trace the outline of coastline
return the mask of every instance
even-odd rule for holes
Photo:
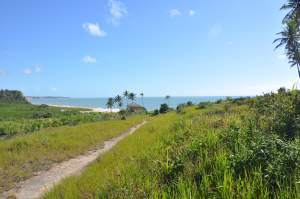
[[[88,109],[88,111],[80,111],[83,113],[88,113],[92,112],[99,113],[117,113],[121,110],[116,108],[111,109],[103,108],[94,108],[86,107],[78,106],[62,105],[46,104],[49,106],[63,108],[77,108]]]

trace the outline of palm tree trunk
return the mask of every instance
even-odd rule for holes
[[[297,66],[298,73],[299,79],[300,77],[300,69],[298,64]]]

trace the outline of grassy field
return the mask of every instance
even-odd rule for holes
[[[29,134],[37,131],[43,129],[51,127],[68,126],[74,126],[80,124],[99,121],[111,120],[120,119],[122,115],[115,113],[83,113],[79,112],[87,109],[75,108],[63,108],[53,107],[45,105],[34,105],[27,103],[0,103],[0,139],[9,139],[15,136]]]
[[[129,165],[135,164],[139,157],[150,150],[159,140],[163,136],[169,133],[169,128],[173,121],[179,117],[174,113],[158,116],[154,118],[149,122],[134,133],[118,143],[114,148],[101,157],[94,163],[89,166],[81,175],[65,179],[64,181],[51,192],[47,194],[45,198],[92,198],[97,195],[99,189],[103,189],[111,179],[117,178]]]
[[[64,180],[51,191],[43,197],[49,199],[72,198],[300,198],[300,192],[299,180],[300,176],[300,142],[297,136],[291,138],[282,135],[282,128],[295,128],[294,134],[298,131],[290,120],[298,118],[299,102],[298,94],[286,93],[275,95],[268,95],[254,99],[238,100],[229,99],[223,102],[201,104],[197,107],[191,106],[178,109],[177,113],[173,112],[157,116],[134,134],[126,138],[115,147],[89,166],[80,176],[71,177]],[[289,115],[293,115],[288,123],[284,123]],[[268,112],[274,113],[276,117]]]
[[[0,192],[12,188],[14,184],[23,180],[33,175],[34,172],[49,168],[51,164],[65,160],[77,155],[81,154],[108,139],[113,137],[126,130],[131,126],[141,122],[145,117],[145,115],[130,116],[127,120],[120,120],[104,121],[74,126],[68,126],[53,128],[49,128],[38,131],[35,133],[22,136],[17,136],[7,140],[0,140]]]
[[[10,120],[27,119],[31,119],[35,117],[38,113],[49,113],[54,117],[58,117],[66,114],[60,110],[63,109],[58,107],[53,107],[45,105],[35,105],[24,103],[2,103],[4,102],[0,103],[0,121],[3,120]],[[88,109],[74,108],[62,108],[66,111],[72,111],[77,112],[82,111]]]

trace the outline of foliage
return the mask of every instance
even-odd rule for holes
[[[84,123],[109,120],[116,119],[123,117],[116,114],[112,114],[90,113],[85,113],[83,114],[66,114],[66,115],[54,118],[49,118],[44,115],[42,116],[44,117],[39,117],[36,119],[26,119],[14,121],[15,120],[9,121],[0,121],[0,135],[5,137],[6,138],[10,138],[17,135],[27,134],[44,128],[55,127],[63,126],[68,125],[72,126]]]
[[[193,102],[192,101],[188,101],[186,104],[188,105],[186,106],[192,106],[193,104]]]
[[[169,109],[169,108],[168,104],[164,104],[166,103],[162,104],[161,104],[159,112],[162,113],[167,113]]]
[[[51,114],[51,117],[54,118],[63,116],[76,113],[79,115],[80,111],[85,111],[89,109],[75,108],[67,108],[53,107],[45,105],[34,105],[27,103],[0,103],[0,121],[8,121],[6,120],[12,121],[10,120],[35,119],[39,114],[43,113],[47,113]]]
[[[112,109],[112,107],[113,107],[115,102],[114,99],[110,97],[110,98],[107,99],[107,101],[106,105],[108,109]]]
[[[255,108],[257,117],[260,117],[262,125],[266,126],[266,130],[272,133],[278,134],[281,137],[285,139],[294,139],[295,137],[299,137],[300,133],[300,92],[296,90],[289,91],[285,91],[280,88],[278,94],[272,93],[256,98],[252,106]]]
[[[27,104],[28,103],[27,99],[23,96],[22,92],[15,90],[0,90],[0,103],[23,103]]]
[[[160,113],[158,109],[155,109],[152,114],[154,116],[159,115],[159,113]]]
[[[183,114],[184,112],[185,114],[184,107],[185,109],[185,104],[179,104],[176,108],[176,112],[179,113]]]
[[[279,32],[280,38],[277,39],[273,42],[279,44],[275,47],[278,48],[284,46],[286,56],[287,56],[292,67],[295,66],[297,67],[299,77],[300,79],[300,4],[299,0],[288,0],[288,2],[282,6],[281,10],[288,10],[288,12],[284,18],[282,22],[283,24],[283,31]]]
[[[46,198],[60,198],[66,194],[71,194],[76,197],[84,197],[88,195],[97,198],[232,198],[299,198],[300,160],[300,142],[297,135],[292,139],[287,139],[278,132],[270,131],[268,123],[277,112],[272,115],[268,112],[274,112],[277,107],[270,104],[297,104],[298,98],[294,98],[295,93],[287,91],[260,97],[226,100],[206,106],[201,109],[185,106],[178,106],[187,114],[176,114],[174,119],[173,113],[163,114],[155,118],[134,135],[126,139],[110,152],[102,157],[100,162],[96,162],[80,176],[67,179],[61,184],[48,194]],[[281,108],[282,112],[289,111]],[[84,183],[85,187],[78,187]],[[285,118],[278,117],[281,121]]]

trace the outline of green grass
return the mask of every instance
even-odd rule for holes
[[[115,136],[129,128],[129,127],[142,121],[145,117],[145,115],[130,116],[127,120],[116,120],[85,124],[72,127],[68,126],[44,129],[32,134],[21,136],[17,136],[7,140],[0,140],[0,192],[13,187],[15,183],[19,182],[33,175],[34,172],[49,168],[51,164],[65,160],[82,153],[102,143],[106,140]]]
[[[34,114],[42,112],[46,112],[50,113],[54,116],[52,117],[56,117],[66,114],[60,110],[63,109],[61,108],[59,107],[55,107],[39,105],[35,105],[23,103],[0,103],[0,120],[11,120],[26,119],[30,119],[34,117]],[[68,111],[73,111],[78,112],[82,110],[86,110],[88,109],[74,108],[63,108],[65,110]]]
[[[98,190],[105,187],[110,180],[116,178],[120,175],[124,168],[136,163],[137,159],[136,158],[150,150],[159,140],[163,135],[168,133],[171,123],[179,117],[174,113],[170,113],[155,117],[149,122],[134,133],[121,141],[112,149],[99,158],[84,171],[82,175],[68,178],[62,181],[59,186],[55,187],[55,189],[47,194],[44,198],[92,198],[96,195]]]
[[[76,198],[173,198],[280,198],[299,198],[299,170],[281,167],[285,165],[293,165],[288,162],[298,157],[296,148],[299,147],[299,140],[292,143],[291,148],[287,151],[287,145],[283,144],[283,151],[277,148],[272,148],[272,142],[261,136],[257,130],[250,126],[245,118],[252,117],[254,111],[246,105],[241,106],[227,102],[213,104],[201,109],[196,109],[192,107],[185,108],[182,113],[176,114],[174,112],[157,116],[134,134],[126,138],[88,167],[81,175],[67,178],[44,196],[45,199]],[[291,178],[280,176],[272,178],[276,182],[273,186],[265,172],[271,175],[278,173],[284,175],[289,171]],[[272,160],[279,161],[278,166],[274,164]],[[241,168],[241,173],[237,173],[237,168]],[[264,165],[269,166],[266,171]],[[279,145],[284,142],[280,140]],[[273,152],[265,150],[275,150]]]

